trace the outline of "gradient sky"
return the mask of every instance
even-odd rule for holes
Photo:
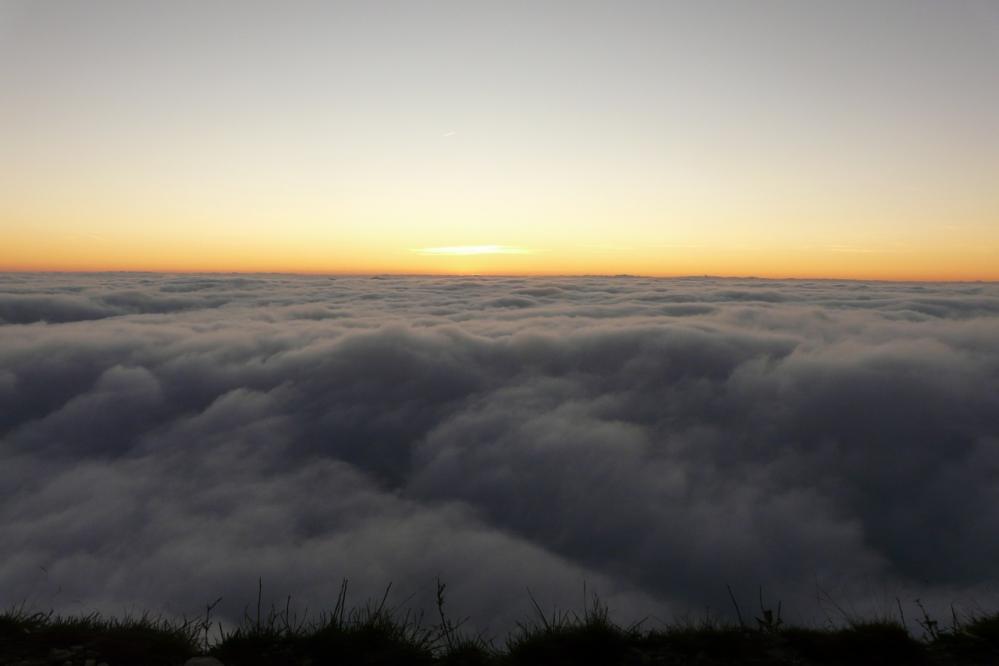
[[[210,2],[0,2],[0,269],[289,271],[464,273],[643,273],[923,279],[999,279],[999,2],[566,2],[232,3]]]

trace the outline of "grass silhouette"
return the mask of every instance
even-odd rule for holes
[[[217,602],[207,605],[204,619],[172,621],[148,615],[112,619],[96,614],[69,617],[29,611],[21,605],[0,613],[0,665],[40,666],[54,663],[79,665],[105,663],[111,666],[179,666],[196,655],[211,655],[227,666],[319,666],[325,664],[361,665],[536,666],[637,666],[643,664],[701,664],[705,666],[732,664],[816,665],[933,664],[999,664],[999,613],[960,618],[955,612],[946,628],[923,612],[923,637],[914,637],[898,619],[848,620],[844,626],[819,628],[789,626],[780,619],[780,612],[762,608],[755,626],[747,626],[737,605],[738,625],[711,618],[682,621],[660,627],[622,626],[614,622],[608,608],[595,595],[585,600],[582,612],[552,610],[547,613],[528,591],[534,614],[522,623],[499,645],[461,630],[466,621],[452,621],[445,610],[445,585],[437,581],[437,617],[432,621],[388,604],[390,585],[380,601],[347,608],[348,582],[343,580],[335,607],[312,621],[296,616],[289,600],[283,609],[273,608],[262,614],[260,586],[255,612],[245,611],[241,624],[226,631],[210,617]]]
[[[111,664],[133,664],[147,666],[176,666],[197,652],[196,637],[192,626],[187,623],[174,623],[147,615],[120,618],[105,618],[96,613],[73,617],[57,616],[50,613],[28,613],[22,606],[0,613],[0,664],[23,664],[27,665],[71,662],[84,664],[90,659]]]

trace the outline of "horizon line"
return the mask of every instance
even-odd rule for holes
[[[151,275],[252,275],[374,278],[378,277],[449,278],[463,279],[472,278],[577,278],[688,279],[787,281],[814,281],[949,284],[999,284],[999,278],[936,279],[926,278],[875,278],[826,276],[818,277],[796,276],[730,275],[708,274],[576,273],[432,273],[379,271],[381,272],[262,270],[154,270],[132,269],[9,269],[0,267],[0,274],[71,275],[97,275],[120,274]]]

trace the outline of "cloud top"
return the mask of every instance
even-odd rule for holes
[[[527,586],[545,602],[575,605],[584,580],[625,617],[727,607],[726,583],[750,596],[761,585],[798,614],[815,614],[817,588],[845,603],[872,603],[871,590],[958,603],[988,603],[994,593],[999,540],[999,289],[998,285],[631,278],[460,278],[13,274],[0,276],[0,590],[8,602],[24,600],[65,610],[146,608],[188,615],[221,594],[235,618],[261,578],[277,598],[288,594],[316,609],[333,602],[341,577],[351,577],[362,596],[391,581],[417,604],[429,601],[434,576],[449,580],[455,610],[497,630],[525,612]]]

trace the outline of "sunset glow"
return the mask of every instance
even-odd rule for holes
[[[353,4],[308,13],[263,5],[232,15],[219,6],[116,6],[114,22],[97,9],[69,3],[11,3],[0,15],[0,160],[0,270],[127,270],[400,273],[731,275],[939,280],[999,279],[999,27],[995,4],[929,5],[921,12],[890,11],[890,7],[792,7],[764,2],[749,19],[735,11],[709,12],[692,5],[636,5],[615,13],[599,7],[488,9],[448,3],[422,9]],[[843,49],[836,26],[851,35]],[[887,36],[874,28],[894,24]]]
[[[455,246],[443,247],[423,248],[412,250],[418,254],[433,256],[460,256],[483,255],[532,254],[533,250],[522,248],[510,247],[498,245],[472,245],[468,246]]]

